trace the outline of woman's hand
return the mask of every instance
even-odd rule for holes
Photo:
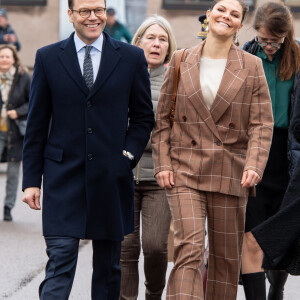
[[[252,187],[260,182],[261,178],[260,177],[255,171],[251,170],[246,170],[248,171],[244,171],[243,176],[241,182],[243,188],[248,188]]]
[[[11,119],[17,119],[18,118],[18,114],[17,114],[16,110],[8,110],[7,112],[7,116]]]
[[[173,187],[174,185],[174,176],[172,171],[161,171],[155,175],[155,178],[159,186],[163,188],[169,188],[169,189]]]

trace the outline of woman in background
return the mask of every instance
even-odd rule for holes
[[[250,231],[276,213],[280,207],[289,182],[288,141],[288,129],[290,121],[289,114],[291,99],[300,96],[294,92],[300,84],[299,79],[295,80],[295,76],[300,70],[300,54],[299,47],[294,38],[293,19],[288,7],[282,3],[274,2],[267,2],[257,9],[253,26],[257,33],[256,38],[245,44],[243,49],[262,59],[264,69],[271,97],[274,120],[274,130],[272,143],[266,168],[262,180],[256,189],[256,197],[249,197],[247,206],[246,215],[245,237],[243,246],[242,269],[242,278],[246,299],[266,300],[265,273],[262,266],[263,252],[254,244]],[[266,274],[270,284],[268,300],[283,299],[283,291],[288,275],[285,271],[275,270],[267,270]]]
[[[122,243],[121,258],[121,267],[122,273],[120,299],[129,300],[137,299],[138,295],[139,276],[138,271],[138,263],[141,245],[140,238],[140,224],[142,224],[142,244],[144,259],[144,266],[146,291],[145,300],[160,300],[165,284],[165,279],[168,261],[167,244],[171,217],[166,195],[165,190],[158,186],[154,178],[154,172],[151,143],[149,142],[142,157],[134,171],[135,177],[135,197],[134,201],[135,211],[135,230],[132,234],[127,235]],[[157,104],[160,90],[166,72],[166,68],[164,64],[168,63],[176,47],[175,39],[170,26],[167,20],[160,16],[155,15],[147,19],[142,23],[133,37],[132,44],[137,46],[143,49],[148,63],[148,67],[150,76],[152,100],[154,112],[156,112]]]
[[[4,203],[4,221],[12,221],[11,211],[15,204],[18,185],[20,164],[22,159],[23,137],[24,133],[20,132],[17,121],[26,120],[28,108],[29,94],[31,81],[31,77],[21,64],[15,46],[8,44],[4,44],[0,46],[0,110],[0,158],[5,148],[7,151],[7,168],[6,193]]]

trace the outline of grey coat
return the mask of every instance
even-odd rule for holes
[[[140,181],[155,181],[154,176],[154,166],[152,157],[152,153],[151,140],[149,140],[142,157],[134,170],[134,178],[137,184]],[[154,113],[156,113],[157,105],[161,87],[163,83],[165,75],[167,68],[163,65],[162,65],[155,69],[149,69],[151,88],[152,101]]]

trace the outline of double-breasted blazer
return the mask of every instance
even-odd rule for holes
[[[174,123],[171,129],[169,119],[171,108],[171,98],[174,87],[174,72],[176,51],[171,59],[161,91],[157,109],[156,124],[152,136],[153,155],[155,166],[155,173],[166,170],[174,171],[175,186],[186,186],[194,189],[238,196],[247,196],[249,191],[241,187],[241,179],[244,171],[252,170],[262,177],[268,157],[273,131],[273,120],[270,96],[261,61],[259,58],[247,53],[233,45],[231,46],[222,80],[211,108],[208,108],[202,94],[200,80],[200,59],[204,40],[201,44],[187,50],[186,60],[180,64],[180,79],[178,88]]]
[[[99,71],[93,87],[89,90],[85,83],[80,68],[74,42],[74,33],[66,40],[42,48],[37,51],[30,96],[28,120],[23,152],[23,189],[30,187],[40,187],[43,176],[43,232],[45,236],[69,236],[81,238],[121,241],[124,235],[134,230],[133,207],[133,178],[132,169],[141,156],[150,136],[154,123],[154,117],[151,99],[150,82],[144,52],[138,48],[112,39],[104,33],[104,41]],[[136,160],[131,161],[121,153],[124,149],[132,153]]]

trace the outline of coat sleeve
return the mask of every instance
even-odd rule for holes
[[[300,183],[300,161],[298,161],[295,167],[294,173],[291,177],[290,181],[283,199],[281,208],[276,214],[257,226],[251,231],[270,262],[275,266],[283,257],[299,236],[300,234],[299,218],[300,212],[300,191],[299,187]]]
[[[29,99],[29,108],[27,122],[27,126],[24,140],[23,153],[23,182],[22,189],[30,187],[40,187],[42,178],[44,161],[43,160],[43,153],[45,145],[47,141],[50,121],[52,112],[51,105],[51,92],[48,85],[46,77],[46,73],[43,67],[40,51],[38,51],[36,57],[32,82]]]
[[[18,118],[22,118],[23,119],[27,117],[28,111],[29,94],[30,92],[31,78],[30,74],[26,72],[23,76],[25,82],[24,85],[24,96],[25,102],[20,106],[16,108],[16,111],[18,115]]]
[[[161,88],[157,109],[156,116],[156,121],[153,133],[152,134],[152,152],[154,163],[154,174],[163,171],[168,170],[172,171],[171,159],[169,154],[170,148],[170,137],[172,128],[170,126],[170,121],[169,119],[171,111],[172,105],[172,96],[174,88],[175,64],[175,52],[172,57],[168,66],[167,72],[165,76],[164,82]]]
[[[154,125],[154,116],[153,107],[151,99],[151,93],[149,75],[146,61],[143,52],[141,50],[136,69],[131,90],[129,105],[129,110],[128,114],[129,118],[129,123],[126,137],[125,150],[126,150],[133,154],[135,158],[131,165],[133,169],[137,163],[142,155],[146,145],[150,137],[150,134]]]
[[[289,145],[290,167],[290,173],[292,174],[294,170],[296,164],[300,157],[300,84],[299,86],[300,80],[300,73],[299,71],[295,78],[295,81],[291,99],[291,109],[289,131]]]
[[[244,170],[254,170],[262,178],[263,173],[268,159],[272,138],[274,121],[273,118],[271,101],[268,87],[263,68],[261,60],[256,57],[256,62],[254,78],[254,83],[251,103],[250,106],[250,113],[248,129],[249,141],[248,140],[247,152]]]

